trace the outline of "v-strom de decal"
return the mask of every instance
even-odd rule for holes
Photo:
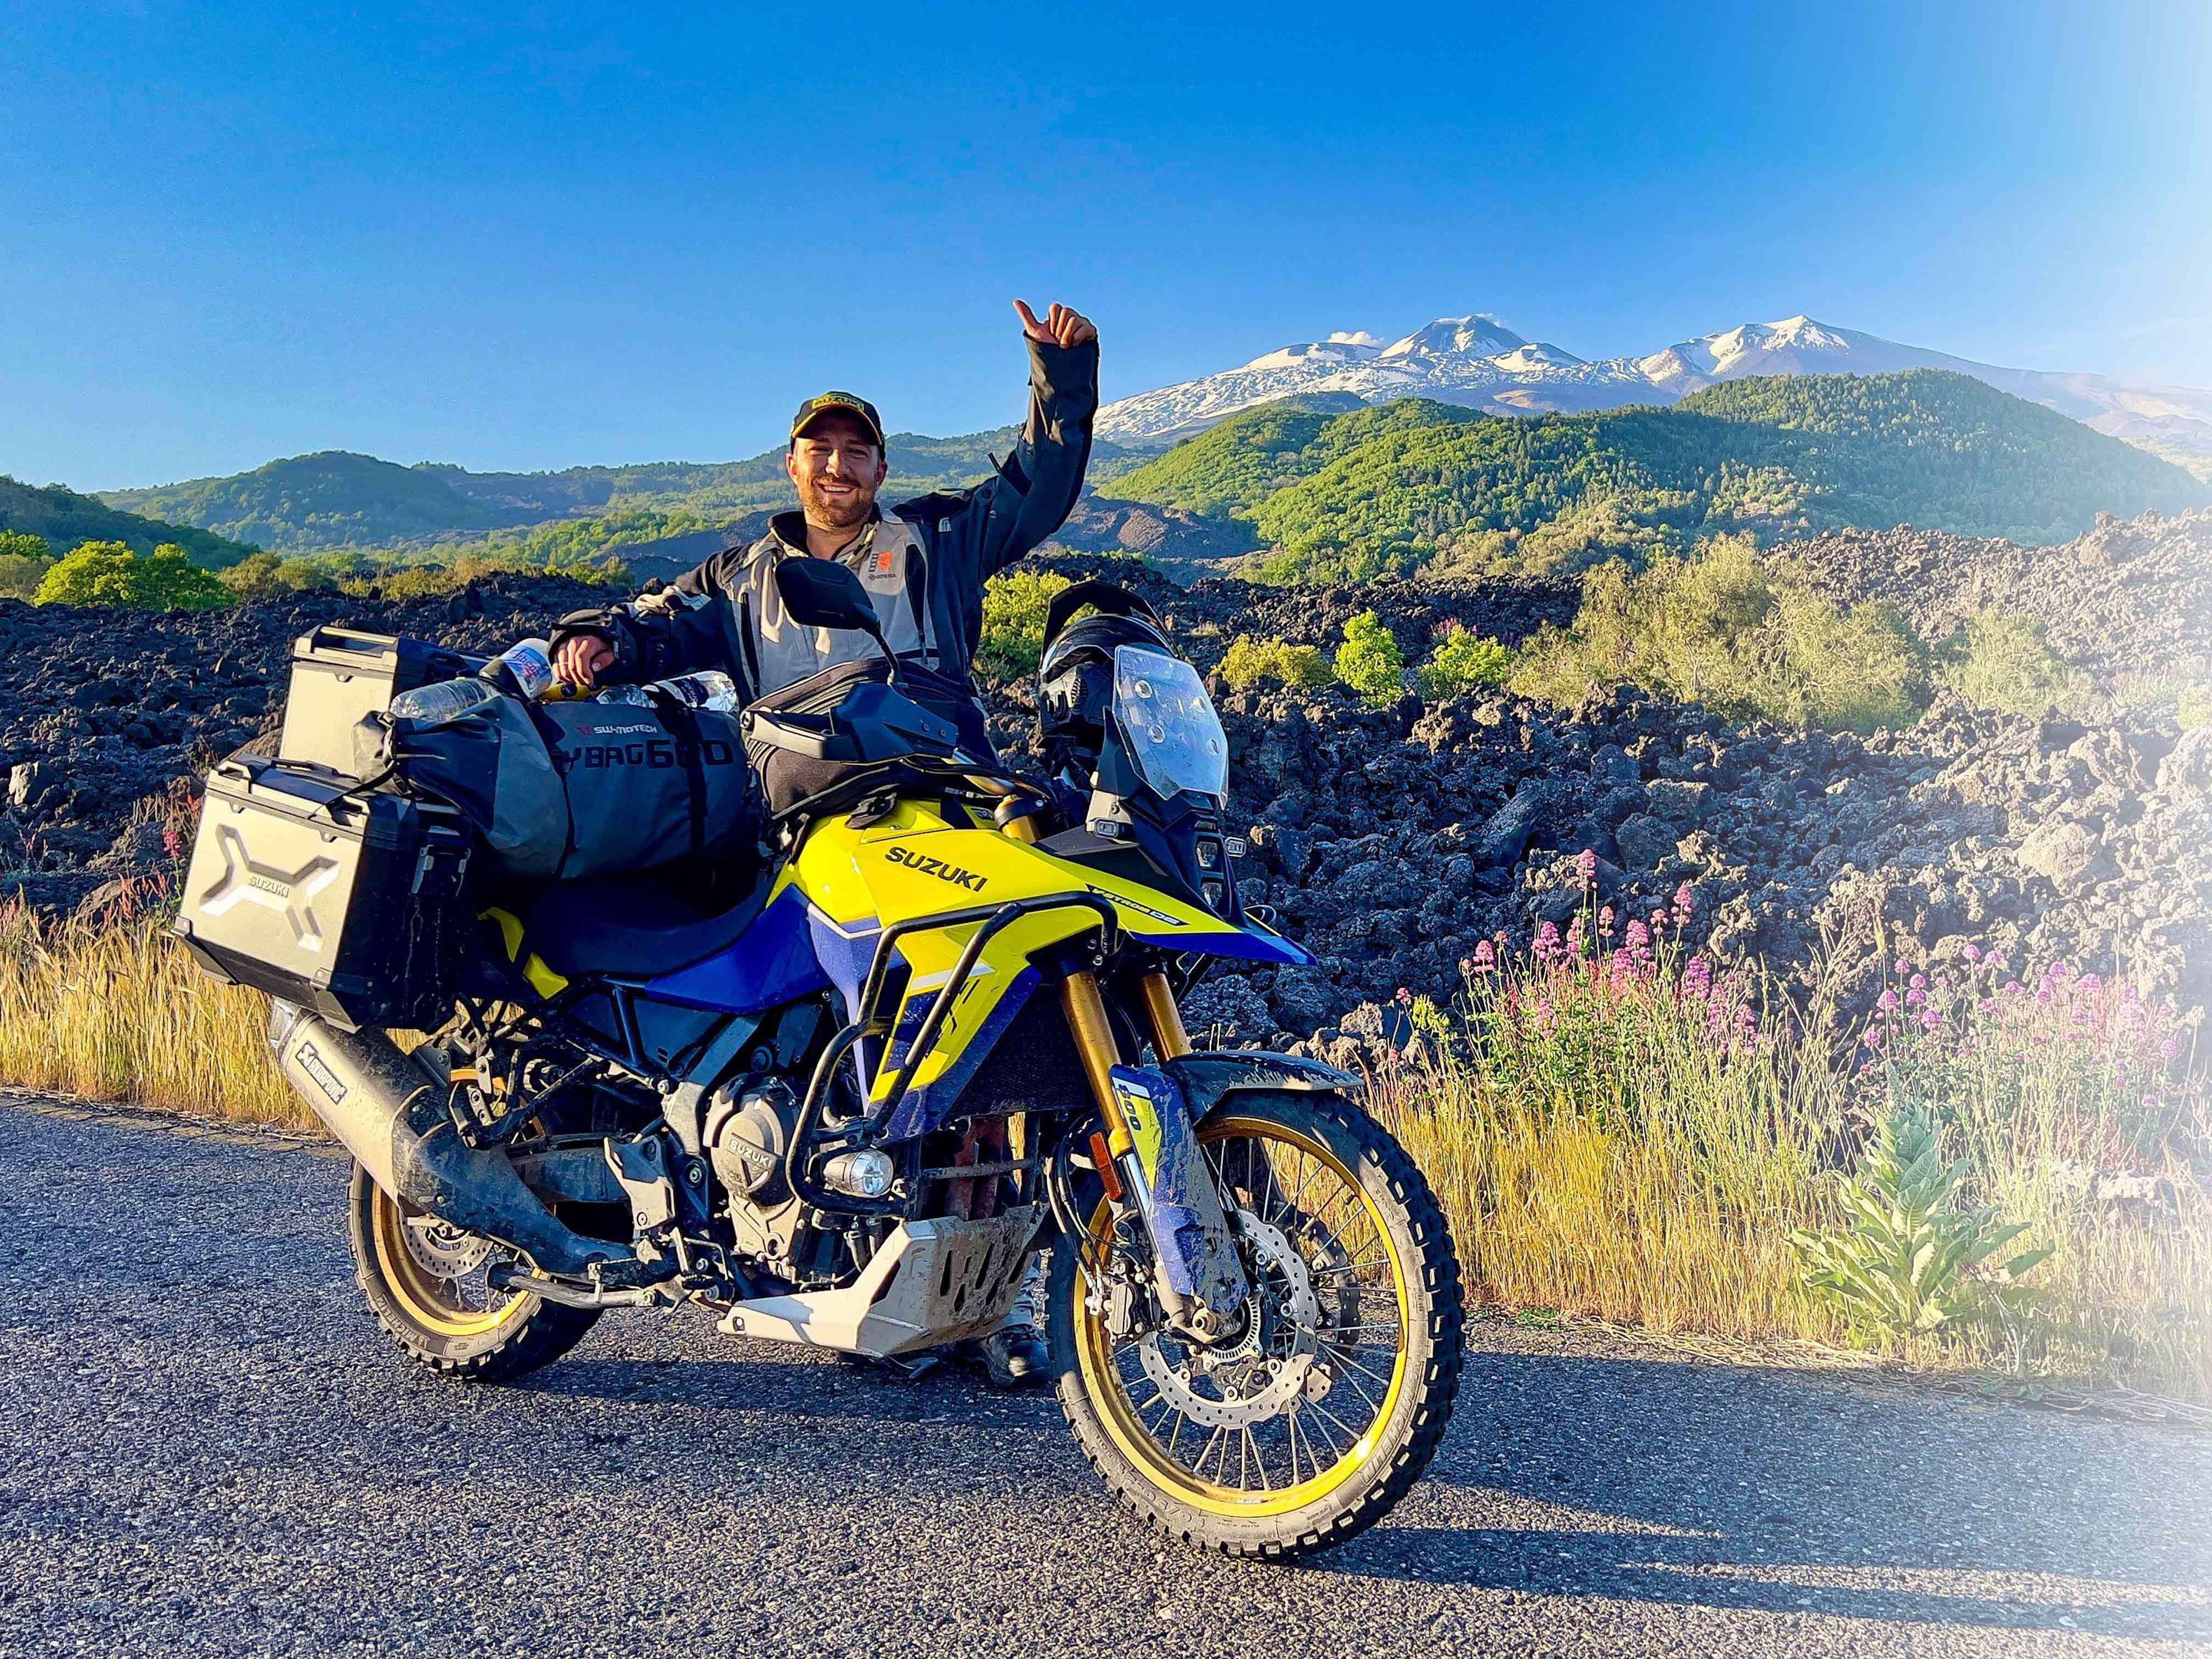
[[[921,874],[934,876],[942,880],[978,892],[983,890],[987,884],[984,875],[954,866],[949,866],[942,860],[894,846],[885,853],[886,861],[910,868]]]

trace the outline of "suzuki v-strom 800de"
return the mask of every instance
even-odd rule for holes
[[[1287,1558],[1340,1543],[1382,1516],[1422,1474],[1446,1425],[1462,1364],[1462,1290],[1445,1224],[1423,1175],[1363,1108],[1355,1079],[1316,1061],[1252,1051],[1194,1051],[1176,1000],[1208,957],[1285,965],[1311,959],[1239,904],[1223,823],[1226,743],[1201,681],[1171,654],[1121,646],[1084,823],[1054,831],[1047,796],[971,757],[878,659],[743,718],[749,746],[818,763],[829,783],[775,816],[772,856],[740,902],[705,919],[641,880],[550,884],[526,899],[468,884],[471,938],[450,1020],[410,1054],[380,1028],[279,997],[270,1036],[287,1077],[356,1158],[349,1213],[360,1283],[384,1328],[422,1365],[460,1378],[509,1378],[557,1358],[611,1306],[702,1306],[732,1334],[890,1359],[996,1329],[1020,1291],[1030,1252],[1049,1248],[1048,1333],[1065,1418],[1109,1487],[1165,1534],[1234,1553]],[[315,927],[313,884],[270,857],[202,852],[184,902],[186,920],[235,903],[282,906],[293,937]],[[877,631],[867,596],[834,563],[792,560],[781,587],[802,625]]]

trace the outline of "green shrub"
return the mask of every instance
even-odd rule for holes
[[[2194,684],[2182,688],[2176,699],[2176,715],[2178,722],[2185,731],[2212,724],[2212,686]]]
[[[336,591],[337,583],[328,574],[308,561],[286,558],[262,550],[218,574],[220,581],[240,599],[253,599],[285,593]]]
[[[1419,672],[1423,690],[1433,698],[1504,684],[1510,672],[1511,657],[1509,649],[1496,640],[1477,635],[1465,628],[1455,625],[1445,634]]]
[[[1943,683],[1980,707],[2030,717],[2080,707],[2091,694],[2089,678],[2064,661],[2049,645],[2046,627],[2039,618],[1985,610],[1973,617],[1938,649],[1939,674]]]
[[[33,602],[143,611],[201,610],[228,605],[234,597],[215,575],[191,564],[183,547],[168,543],[156,547],[150,556],[137,556],[121,541],[82,543],[43,576]]]
[[[1679,699],[1698,701],[1731,720],[1760,716],[1793,726],[1863,731],[1910,723],[1925,706],[1929,694],[1928,655],[1895,608],[1869,602],[1846,611],[1811,589],[1789,565],[1763,562],[1750,536],[1737,535],[1711,539],[1691,558],[1661,557],[1638,574],[1616,561],[1585,577],[1582,605],[1570,628],[1547,627],[1523,647],[1510,683],[1522,692],[1570,707],[1594,690],[1630,682]]]
[[[1068,578],[1056,574],[1017,568],[991,577],[985,586],[981,632],[975,661],[977,666],[1002,684],[1035,672],[1039,665],[1047,612],[1053,598],[1073,585]]]
[[[2047,1249],[2022,1253],[1982,1279],[1972,1273],[2027,1230],[2025,1224],[1998,1225],[1992,1209],[1965,1206],[1958,1197],[1969,1165],[1943,1161],[1942,1125],[1914,1106],[1894,1098],[1873,1141],[1863,1150],[1858,1173],[1843,1185],[1844,1224],[1841,1230],[1791,1234],[1809,1291],[1836,1307],[1848,1321],[1894,1337],[1919,1336],[2020,1302],[2020,1277],[2048,1257]]]
[[[1217,670],[1224,684],[1235,690],[1243,691],[1265,682],[1295,689],[1316,689],[1331,683],[1334,675],[1318,647],[1240,635],[1232,640]]]
[[[1404,656],[1394,635],[1371,609],[1352,618],[1346,623],[1344,642],[1334,656],[1335,677],[1371,704],[1381,706],[1394,702],[1404,693]]]
[[[33,599],[44,577],[55,563],[47,538],[42,536],[18,531],[0,531],[0,596],[28,601]]]

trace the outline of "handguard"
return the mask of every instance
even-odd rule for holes
[[[1194,1124],[1180,1086],[1165,1072],[1116,1065],[1109,1072],[1115,1098],[1130,1129],[1144,1182],[1138,1191],[1139,1206],[1151,1236],[1164,1287],[1186,1301],[1195,1300],[1223,1319],[1243,1305],[1250,1291],[1218,1191],[1197,1141]]]

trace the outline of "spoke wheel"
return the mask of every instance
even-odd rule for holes
[[[356,1164],[349,1195],[349,1231],[356,1264],[356,1279],[380,1325],[400,1347],[428,1369],[447,1376],[487,1381],[514,1376],[548,1363],[572,1347],[597,1319],[597,1312],[546,1304],[531,1293],[494,1291],[487,1278],[493,1264],[517,1259],[512,1249],[454,1226],[386,1193]]]
[[[1460,1287],[1443,1220],[1424,1182],[1393,1140],[1352,1103],[1333,1096],[1288,1093],[1241,1097],[1201,1124],[1198,1136],[1221,1191],[1253,1289],[1232,1339],[1209,1346],[1117,1316],[1075,1257],[1103,1261],[1112,1220],[1102,1199],[1093,1207],[1088,1250],[1056,1250],[1053,1315],[1063,1410],[1110,1486],[1164,1531],[1236,1553],[1290,1556],[1339,1543],[1380,1517],[1420,1474],[1448,1417],[1460,1362]]]

